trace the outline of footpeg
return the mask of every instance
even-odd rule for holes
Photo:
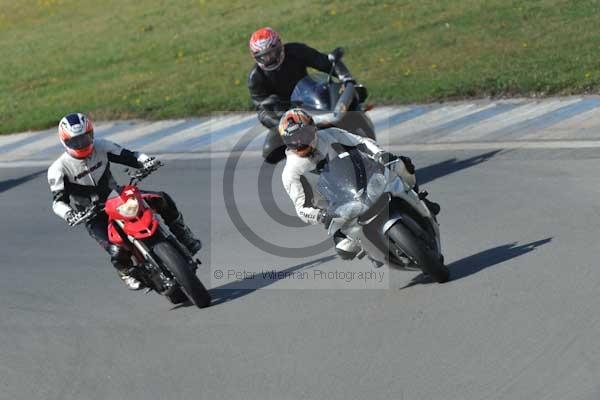
[[[426,190],[424,190],[420,192],[419,191],[418,196],[420,200],[424,200],[429,194]]]

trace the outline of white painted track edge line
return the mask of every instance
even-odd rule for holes
[[[399,153],[407,151],[424,152],[429,151],[451,151],[501,149],[575,149],[600,148],[600,140],[591,140],[587,141],[524,141],[502,142],[472,142],[450,143],[414,144],[385,146],[385,149],[394,152]],[[184,160],[207,159],[218,159],[227,158],[232,155],[240,155],[243,157],[262,157],[262,151],[250,151],[238,152],[219,151],[215,152],[181,153],[153,153],[164,160]],[[10,168],[48,166],[55,160],[54,159],[34,160],[0,161],[0,168]]]

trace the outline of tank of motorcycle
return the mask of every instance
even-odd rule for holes
[[[291,96],[291,102],[293,107],[301,107],[308,110],[321,111],[331,111],[333,106],[337,100],[340,83],[334,83],[328,84],[327,79],[327,75],[313,74],[305,77],[296,84]]]

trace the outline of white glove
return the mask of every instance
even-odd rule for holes
[[[80,212],[72,210],[68,211],[65,215],[65,219],[69,226],[73,226],[77,225],[84,214],[84,212]]]
[[[151,157],[144,161],[143,164],[143,169],[150,170],[154,170],[161,166],[161,162],[157,159],[155,157]]]

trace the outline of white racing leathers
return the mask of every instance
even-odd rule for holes
[[[113,190],[117,189],[117,185],[110,171],[110,161],[136,168],[140,167],[150,157],[142,153],[133,152],[122,147],[115,143],[98,138],[94,142],[94,149],[91,155],[83,160],[72,157],[65,152],[48,168],[48,180],[53,197],[53,203],[52,207],[55,214],[64,219],[70,210],[81,210],[88,206],[93,199],[104,201]]]
[[[367,154],[374,155],[383,151],[373,140],[355,135],[338,128],[329,128],[318,131],[315,151],[308,157],[301,157],[289,149],[286,152],[286,163],[282,175],[283,186],[294,204],[297,213],[301,220],[310,224],[318,224],[318,216],[321,208],[326,207],[312,190],[313,186],[308,178],[307,173],[314,172],[318,174],[328,160],[336,158],[338,154],[331,146],[337,143],[344,145],[356,147]],[[403,162],[393,164],[394,170],[408,182],[415,182],[414,174],[409,174]]]

